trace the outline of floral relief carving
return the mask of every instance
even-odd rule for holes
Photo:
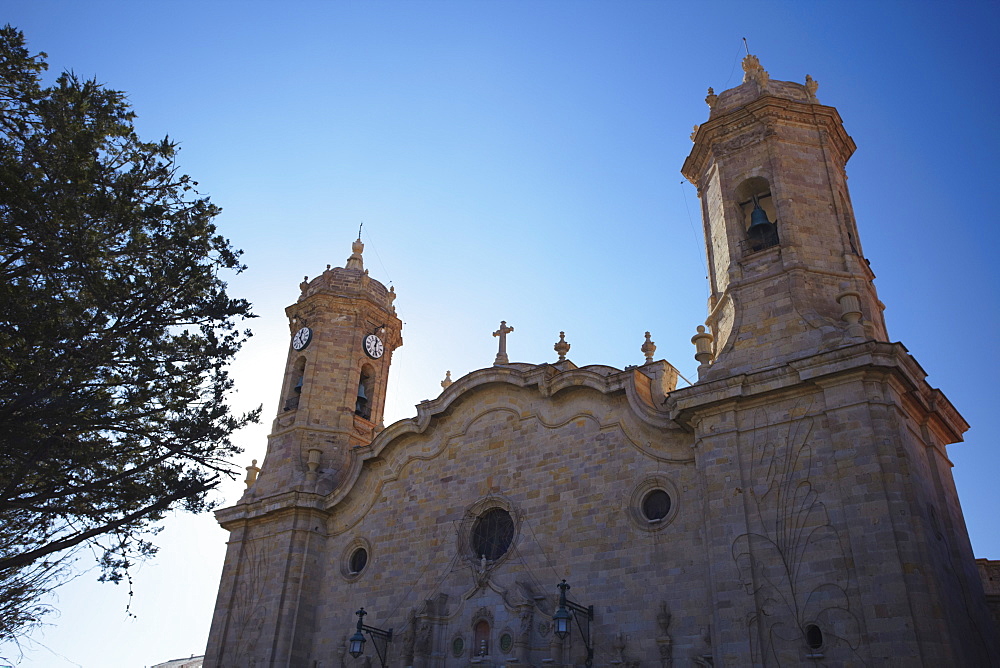
[[[800,665],[808,651],[805,635],[806,625],[815,624],[821,629],[824,637],[823,651],[826,657],[837,656],[864,663],[856,653],[861,641],[860,621],[851,608],[847,559],[837,529],[831,524],[827,512],[810,479],[815,465],[810,437],[814,418],[805,417],[786,424],[769,426],[763,412],[757,412],[749,438],[751,442],[748,480],[752,483],[744,490],[748,532],[737,537],[732,546],[732,552],[743,586],[754,599],[755,612],[748,614],[747,624],[754,661],[768,666]],[[809,414],[795,410],[792,414]]]

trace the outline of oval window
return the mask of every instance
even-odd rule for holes
[[[471,537],[471,545],[477,558],[485,557],[488,561],[495,561],[504,555],[510,547],[514,534],[514,521],[505,509],[493,507],[485,512],[477,518],[472,528]]]
[[[642,513],[648,521],[653,522],[661,520],[667,516],[670,510],[671,504],[670,496],[663,490],[659,489],[654,489],[645,495],[642,502]]]
[[[367,564],[368,558],[368,554],[366,548],[360,547],[351,554],[349,561],[349,570],[351,574],[356,574],[361,572]]]

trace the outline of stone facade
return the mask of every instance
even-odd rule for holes
[[[386,666],[585,666],[613,666],[888,665],[983,666],[1000,662],[996,637],[945,452],[969,427],[901,344],[889,342],[871,271],[864,259],[847,189],[845,165],[855,147],[835,109],[818,104],[815,82],[774,82],[750,55],[743,85],[717,95],[709,89],[710,119],[698,128],[682,172],[700,191],[712,286],[708,320],[695,337],[700,380],[677,390],[677,371],[646,347],[647,363],[623,370],[603,366],[575,367],[558,343],[559,361],[549,364],[498,363],[448,383],[439,398],[419,404],[416,416],[382,429],[381,418],[391,353],[402,342],[390,292],[364,272],[359,241],[346,265],[302,284],[302,296],[287,312],[295,344],[289,354],[283,398],[259,475],[236,505],[216,514],[231,536],[204,665],[342,667],[378,664],[372,641],[357,660],[347,652],[359,604],[368,609],[365,624],[393,631]],[[594,609],[562,640],[552,626],[562,579],[570,583],[569,600]],[[372,335],[385,346],[382,356],[372,356]]]

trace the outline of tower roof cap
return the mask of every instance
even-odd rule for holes
[[[806,75],[804,84],[786,81],[772,80],[757,56],[749,54],[741,61],[744,74],[743,83],[716,95],[711,88],[705,101],[711,109],[710,119],[743,106],[760,97],[767,95],[807,103],[819,103],[815,95],[819,85],[811,76]]]

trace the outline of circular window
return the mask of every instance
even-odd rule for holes
[[[805,636],[808,647],[813,650],[817,650],[821,648],[823,644],[823,635],[821,630],[816,624],[810,624],[805,627]]]
[[[671,500],[669,495],[662,489],[654,489],[646,494],[642,502],[642,512],[647,521],[654,522],[660,521],[668,515],[671,505]]]
[[[368,562],[368,552],[364,547],[360,547],[353,551],[349,559],[349,570],[351,574],[358,574],[364,569]]]
[[[678,514],[678,502],[679,498],[675,484],[665,475],[652,475],[639,483],[633,488],[629,498],[628,513],[636,527],[646,531],[659,531],[671,524]]]
[[[368,541],[361,537],[357,537],[349,542],[344,548],[341,553],[340,562],[340,570],[343,577],[350,581],[359,579],[371,561],[372,555],[372,549]]]
[[[484,557],[489,561],[495,561],[504,555],[509,548],[514,536],[514,523],[509,512],[501,508],[494,507],[488,510],[478,517],[473,525],[471,535],[471,545],[474,551],[480,558]]]

